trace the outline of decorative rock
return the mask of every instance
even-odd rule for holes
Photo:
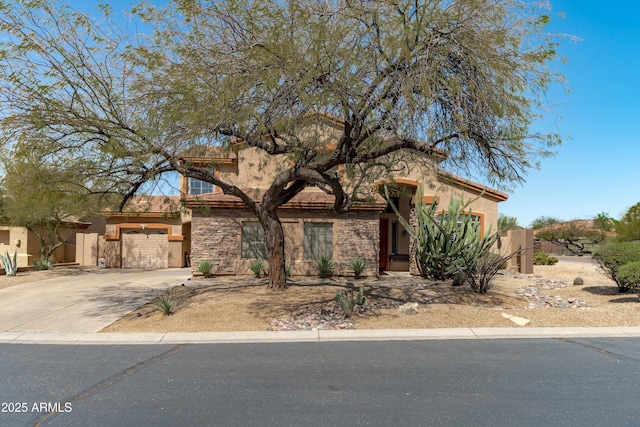
[[[501,313],[503,317],[507,319],[520,326],[524,326],[530,322],[530,320],[516,316],[510,315],[506,313]]]
[[[584,284],[584,280],[580,277],[576,277],[573,282],[573,285],[576,286],[582,286]]]
[[[418,313],[418,303],[405,303],[399,307],[399,310],[400,314],[405,315],[414,315]]]

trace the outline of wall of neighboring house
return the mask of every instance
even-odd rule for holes
[[[4,255],[6,251],[12,258],[14,253],[17,253],[17,264],[18,268],[25,268],[33,264],[28,249],[27,241],[28,239],[28,231],[22,227],[0,227],[0,252]]]
[[[340,216],[330,215],[326,212],[300,211],[282,211],[280,215],[285,235],[285,255],[287,265],[291,267],[293,275],[315,275],[314,259],[305,259],[304,246],[304,223],[318,223],[331,224],[333,252],[332,257],[336,267],[336,274],[352,275],[348,265],[351,259],[358,257],[364,258],[369,266],[364,275],[376,275],[379,238],[378,230],[379,216],[377,212],[359,211]],[[248,266],[256,257],[242,257],[242,232],[243,222],[256,222],[256,218],[247,211],[238,209],[213,209],[208,212],[194,211],[191,226],[191,248],[192,270],[196,271],[198,262],[205,259],[212,261],[215,265],[214,274],[252,274]]]

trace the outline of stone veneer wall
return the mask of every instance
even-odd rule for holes
[[[380,240],[379,231],[379,213],[375,212],[358,212],[345,215],[337,221],[338,231],[337,254],[334,254],[334,260],[338,267],[339,273],[343,275],[352,275],[353,273],[349,266],[349,262],[354,258],[359,257],[364,259],[367,263],[368,267],[363,274],[367,276],[378,276],[378,266],[379,244]]]
[[[237,213],[230,210],[218,210],[207,213],[195,210],[192,215],[191,234],[191,262],[192,270],[196,270],[198,263],[202,260],[207,259],[215,263],[214,274],[236,274],[235,267],[235,260],[240,258],[240,239],[241,229]]]
[[[303,259],[302,234],[304,220],[313,221],[334,222],[334,248],[333,259],[337,269],[336,274],[351,276],[353,272],[348,265],[353,258],[360,257],[366,260],[368,267],[364,273],[367,277],[378,275],[379,227],[379,212],[354,212],[339,217],[317,212],[310,213],[305,216],[304,212],[284,212],[280,215],[285,233],[286,259],[292,263],[294,275],[310,275],[315,274],[312,261]],[[240,210],[216,210],[208,212],[193,210],[191,226],[191,268],[195,272],[199,262],[204,259],[210,259],[215,265],[213,274],[251,274],[247,264],[252,260],[241,258],[241,233],[242,221],[256,221],[248,212]]]

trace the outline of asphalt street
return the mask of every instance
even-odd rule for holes
[[[450,425],[479,426],[638,425],[637,396],[640,389],[637,372],[640,365],[640,338],[566,338],[558,339],[532,339],[298,343],[258,344],[209,344],[134,346],[0,344],[0,402],[0,426],[42,425],[55,426],[223,426],[280,425],[295,426],[336,425],[411,426]]]

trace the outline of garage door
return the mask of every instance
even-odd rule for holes
[[[123,233],[122,238],[122,264],[123,268],[143,268],[147,269],[164,268],[168,268],[168,237],[165,231],[161,230],[134,230]]]

